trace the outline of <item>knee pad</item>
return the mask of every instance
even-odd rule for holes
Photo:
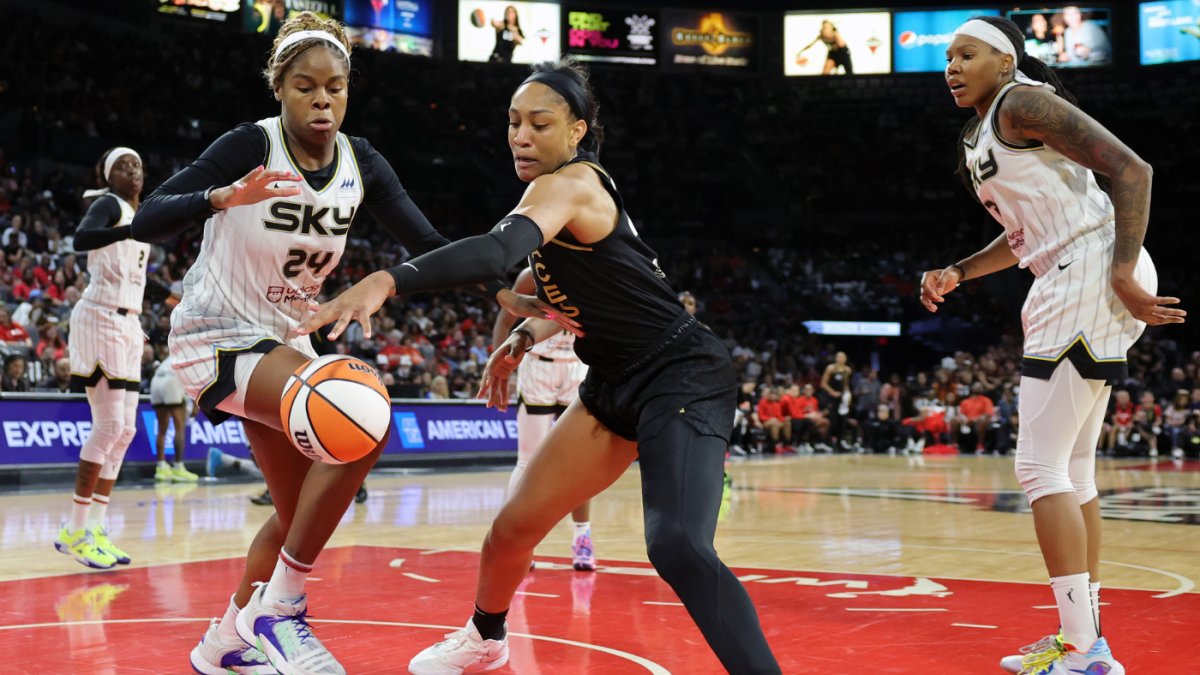
[[[99,473],[100,478],[108,480],[115,480],[118,476],[125,455],[136,433],[136,427],[123,427],[121,435],[116,443],[110,449]]]
[[[124,426],[121,420],[113,419],[108,419],[98,422],[93,426],[87,439],[84,443],[79,456],[82,460],[102,465],[106,463],[109,453],[120,441],[124,433]]]
[[[1079,504],[1082,505],[1098,497],[1098,491],[1095,481],[1095,462],[1094,455],[1090,456],[1073,456],[1068,466],[1068,477],[1076,494]]]
[[[1040,498],[1054,494],[1069,492],[1076,492],[1065,468],[1043,463],[1025,453],[1018,451],[1015,466],[1016,475],[1031,504]]]

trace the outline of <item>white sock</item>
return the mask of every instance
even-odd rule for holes
[[[1098,638],[1091,602],[1091,594],[1089,588],[1089,575],[1085,573],[1051,578],[1051,585],[1055,595],[1060,617],[1060,622],[1065,642],[1069,644],[1077,651],[1087,653]]]
[[[87,524],[88,527],[95,526],[102,526],[110,500],[108,496],[98,494],[94,494],[92,498],[92,505],[88,511]]]
[[[92,503],[92,497],[82,497],[76,494],[73,497],[73,504],[71,513],[67,528],[73,532],[86,528],[87,524],[87,516]]]
[[[297,561],[281,549],[276,567],[263,595],[264,605],[271,601],[275,602],[296,603],[304,593],[304,586],[307,578],[314,566],[304,564]]]
[[[586,521],[584,522],[574,522],[573,525],[574,539],[578,539],[590,531],[590,521]]]
[[[1101,582],[1089,582],[1089,593],[1092,606],[1094,622],[1098,637],[1101,633],[1100,611],[1100,594]]]
[[[232,596],[229,605],[217,628],[218,634],[222,642],[238,645],[242,642],[237,632],[235,622],[239,610]]]
[[[167,461],[163,460],[163,461],[158,462],[158,467],[168,469],[170,469],[170,465]]]
[[[186,468],[183,460],[177,460],[175,464],[176,469],[177,468]]]

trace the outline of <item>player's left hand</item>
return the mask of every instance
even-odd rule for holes
[[[1161,325],[1171,323],[1184,323],[1187,311],[1163,306],[1178,304],[1180,299],[1172,297],[1157,297],[1146,290],[1133,278],[1114,275],[1112,281],[1112,288],[1126,308],[1134,318],[1149,325]]]
[[[537,318],[555,321],[565,330],[578,337],[584,336],[580,324],[562,314],[560,310],[534,296],[518,294],[508,289],[503,289],[496,294],[497,303],[504,309],[514,316],[521,318]]]
[[[505,413],[509,401],[508,392],[508,379],[523,359],[527,349],[532,348],[532,342],[524,332],[515,332],[493,352],[483,370],[478,398],[487,400],[487,407],[494,407]]]
[[[383,303],[394,292],[394,280],[387,271],[379,271],[371,274],[333,300],[318,306],[315,314],[297,328],[296,333],[300,335],[307,335],[327,324],[336,322],[328,337],[330,341],[337,339],[352,321],[358,321],[363,328],[363,338],[370,338],[372,333],[370,317],[379,310]]]

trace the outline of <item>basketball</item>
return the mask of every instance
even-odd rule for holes
[[[375,369],[360,360],[340,355],[331,355],[318,358],[308,363],[289,378],[281,403],[281,416],[286,431],[293,444],[308,457],[329,464],[340,464],[354,461],[368,454],[383,440],[389,429],[390,401]]]
[[[476,9],[471,14],[471,24],[479,29],[485,25],[486,19],[483,9]]]

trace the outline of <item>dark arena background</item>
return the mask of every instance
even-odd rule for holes
[[[1196,1],[1100,2],[1075,6],[1104,45],[1058,52],[1072,7],[897,2],[890,6],[762,0],[671,3],[493,0],[0,0],[0,541],[0,663],[19,674],[192,673],[189,655],[242,576],[248,547],[273,511],[239,419],[156,416],[150,382],[169,352],[172,305],[147,298],[138,316],[144,335],[136,428],[102,525],[132,563],[92,570],[53,550],[71,516],[80,450],[96,426],[85,394],[70,392],[73,311],[94,275],[75,239],[97,183],[97,159],[118,145],[136,150],[144,167],[143,200],[233,127],[281,114],[262,74],[281,24],[302,10],[343,22],[354,49],[343,133],[369,139],[432,226],[452,241],[485,233],[514,208],[527,186],[514,173],[505,114],[531,63],[572,54],[589,69],[606,135],[599,157],[619,188],[626,210],[673,291],[693,297],[696,316],[729,350],[740,392],[714,546],[748,591],[782,673],[1001,674],[999,660],[1053,632],[1059,621],[1030,506],[1013,467],[1021,424],[1022,306],[1035,276],[1015,266],[963,284],[932,314],[920,303],[922,275],[975,254],[1004,231],[958,177],[956,143],[973,110],[956,106],[944,73],[954,28],[975,15],[1010,17],[1025,32],[1027,52],[1048,62],[1085,111],[1154,168],[1146,246],[1158,271],[1158,293],[1199,311],[1200,5]],[[306,589],[314,631],[350,674],[401,673],[419,651],[460,627],[470,610],[484,537],[504,503],[518,446],[517,405],[503,413],[474,400],[493,345],[496,303],[454,291],[397,295],[383,303],[368,339],[356,323],[325,348],[375,365],[391,399],[391,426],[380,458],[315,564]],[[1163,675],[1200,669],[1193,645],[1200,614],[1200,328],[1188,323],[1149,327],[1128,353],[1128,377],[1116,383],[1095,451],[1102,523],[1103,634],[1129,673]],[[574,570],[572,525],[564,519],[541,544],[508,613],[510,660],[496,673],[707,675],[727,672],[647,554],[638,463],[590,503],[596,571]],[[316,300],[328,303],[371,273],[412,257],[361,208]],[[145,276],[178,293],[201,248],[204,227],[196,227],[151,246]],[[834,21],[853,61],[853,75],[826,53],[821,21]],[[504,51],[490,22],[512,7],[524,40]]]

